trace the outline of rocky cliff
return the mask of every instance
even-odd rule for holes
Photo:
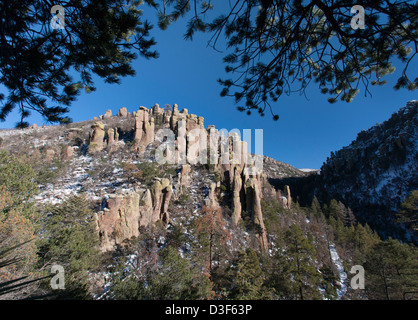
[[[95,206],[97,231],[100,237],[102,251],[109,251],[124,243],[124,241],[140,235],[141,230],[158,222],[168,225],[172,220],[192,216],[204,206],[227,208],[232,226],[240,226],[244,214],[251,219],[260,248],[268,250],[267,236],[262,209],[262,200],[265,195],[276,200],[286,209],[291,208],[292,201],[289,186],[278,191],[270,185],[269,180],[306,175],[289,165],[264,156],[255,156],[247,153],[247,146],[237,133],[218,130],[212,124],[204,128],[204,118],[189,113],[187,109],[179,110],[177,105],[166,109],[155,105],[149,109],[141,106],[137,111],[130,113],[123,107],[114,116],[111,109],[92,120],[61,126],[36,126],[23,130],[0,131],[3,140],[2,147],[16,153],[25,153],[28,158],[33,159],[45,156],[49,164],[44,168],[48,174],[46,181],[39,186],[41,191],[36,200],[42,203],[58,203],[71,194],[81,192],[87,195]],[[181,213],[175,204],[190,194],[194,197],[182,207]]]

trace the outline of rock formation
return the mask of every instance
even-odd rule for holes
[[[267,235],[266,230],[264,224],[261,206],[261,200],[262,196],[261,193],[261,189],[259,177],[250,177],[245,183],[245,188],[246,204],[247,212],[251,217],[253,222],[256,226],[257,230],[257,235],[259,239],[261,248],[265,250],[268,250]]]
[[[124,107],[120,109],[118,113],[119,118],[120,117],[123,117],[124,118],[128,116],[128,112],[126,107]]]
[[[135,118],[135,127],[134,140],[137,146],[146,146],[154,141],[155,135],[155,121],[153,117],[150,118],[149,110],[144,107],[140,107],[140,109],[134,114]]]
[[[172,186],[169,179],[165,178],[156,181],[152,186],[151,191],[153,205],[153,209],[154,215],[167,224],[169,222],[169,218],[168,207],[172,194]]]
[[[233,186],[233,209],[232,220],[235,226],[236,225],[237,225],[241,219],[242,210],[241,199],[242,180],[240,174],[240,169],[239,167],[235,167],[234,171]]]
[[[179,179],[180,185],[181,187],[185,187],[189,186],[190,182],[190,178],[191,166],[188,164],[184,164],[186,165],[182,165],[181,171],[179,174]]]
[[[156,181],[151,188],[151,190],[140,188],[125,194],[112,194],[104,201],[105,209],[97,214],[97,226],[99,235],[102,242],[101,247],[102,251],[114,250],[115,246],[132,237],[137,237],[140,233],[139,228],[147,226],[161,219],[166,225],[169,221],[169,214],[168,209],[172,194],[172,186],[169,179],[161,179],[161,181]]]
[[[94,153],[103,150],[104,146],[105,146],[104,141],[105,134],[104,125],[102,122],[96,122],[92,127],[92,132],[90,133],[89,144],[89,152]]]
[[[110,119],[112,116],[112,112],[109,108],[109,111],[108,109],[103,117],[103,119]]]
[[[204,118],[193,114],[189,114],[187,109],[179,110],[178,105],[174,103],[173,108],[160,108],[157,103],[150,109],[141,106],[137,111],[132,113],[135,120],[133,131],[133,140],[137,151],[142,152],[149,143],[163,143],[166,136],[159,136],[155,140],[155,128],[156,122],[160,128],[171,129],[175,137],[174,149],[167,148],[163,153],[166,157],[170,152],[174,152],[172,159],[181,166],[176,185],[176,195],[190,185],[191,165],[207,163],[214,166],[215,170],[220,174],[222,183],[228,187],[232,194],[231,217],[232,223],[237,226],[240,222],[243,210],[249,214],[258,231],[258,235],[261,247],[267,250],[267,240],[261,208],[262,186],[262,174],[250,170],[254,165],[247,163],[247,145],[237,133],[229,133],[227,137],[213,126],[204,127]],[[107,223],[116,224],[120,234],[115,239],[116,244],[130,236],[137,235],[137,226],[161,220],[168,224],[170,218],[168,209],[173,193],[173,186],[168,178],[156,179],[155,183],[151,186],[147,200],[148,205],[141,208],[141,212],[148,212],[139,218],[138,205],[130,205],[138,202],[137,196],[133,195],[111,199],[109,205],[110,216],[99,216],[99,229],[105,243],[111,243],[110,230]],[[108,152],[113,152],[118,138],[118,129],[109,127],[105,136],[105,130],[102,122],[97,122],[92,127],[89,150],[95,152],[102,150],[107,146]],[[212,207],[219,207],[217,198],[221,185],[219,181],[208,184],[209,193],[203,204]],[[122,217],[126,220],[135,220],[132,229],[126,228],[121,221]],[[286,208],[291,203],[290,190],[286,189]],[[126,108],[120,108],[118,115],[125,118],[128,114]],[[109,109],[103,118],[107,119],[112,116]],[[125,212],[118,217],[117,212]]]
[[[287,185],[283,188],[285,188],[285,193],[287,201],[287,209],[291,209],[292,200],[290,191],[290,187]]]
[[[216,198],[216,189],[218,186],[218,184],[213,182],[213,183],[210,184],[209,189],[208,195],[206,199],[204,200],[204,204],[206,207],[213,208],[219,208],[219,204]]]
[[[46,153],[45,157],[46,161],[50,162],[54,159],[56,154],[55,150],[51,149],[47,149],[46,152]]]

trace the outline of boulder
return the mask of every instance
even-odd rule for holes
[[[93,152],[91,153],[97,152],[103,150],[104,146],[104,141],[105,135],[104,124],[101,122],[96,122],[92,127],[92,132],[90,133],[89,146],[89,152]]]
[[[109,108],[109,111],[108,109],[103,117],[103,119],[110,119],[112,116],[112,112]]]
[[[120,117],[123,117],[124,118],[128,116],[128,112],[126,107],[124,107],[120,109],[118,113],[119,118]]]

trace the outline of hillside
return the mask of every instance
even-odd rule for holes
[[[385,237],[394,236],[411,241],[417,241],[416,234],[409,232],[404,233],[399,227],[395,220],[401,204],[412,191],[418,189],[418,101],[412,101],[392,115],[390,119],[358,134],[357,138],[348,146],[332,154],[321,168],[321,181],[323,193],[330,199],[335,198],[340,200],[354,210],[355,214],[375,228]]]
[[[26,194],[25,185],[35,183],[36,189],[26,202],[32,213],[24,218],[31,224],[37,248],[37,258],[32,266],[34,275],[45,275],[47,268],[55,264],[64,265],[69,284],[64,292],[52,292],[60,298],[133,299],[344,299],[378,298],[384,294],[382,287],[370,287],[367,292],[350,288],[348,274],[352,266],[371,261],[382,245],[395,246],[399,244],[382,242],[370,227],[356,221],[346,202],[330,202],[306,201],[315,191],[311,183],[324,176],[332,182],[331,165],[321,168],[321,176],[317,171],[299,170],[288,164],[263,156],[248,154],[246,144],[236,133],[225,134],[211,125],[204,127],[204,118],[189,113],[187,109],[179,110],[177,105],[164,109],[156,105],[149,109],[142,107],[131,113],[122,107],[115,116],[111,110],[91,120],[59,126],[35,126],[21,130],[0,130],[0,166],[5,169],[12,165],[0,178],[0,185],[11,186],[10,192]],[[404,279],[395,277],[394,296],[401,297],[405,290]],[[379,283],[377,263],[368,267],[367,280]],[[26,178],[13,168],[20,166],[33,173]],[[38,294],[50,293],[47,285],[28,292]],[[400,244],[408,257],[415,254],[415,249]],[[13,223],[5,212],[4,228]],[[14,241],[13,227],[10,232],[10,244]],[[18,273],[13,269],[9,271],[6,278]],[[333,193],[337,189],[324,184]]]

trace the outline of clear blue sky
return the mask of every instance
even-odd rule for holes
[[[137,110],[140,106],[151,107],[157,102],[160,106],[177,103],[180,109],[187,108],[189,112],[205,117],[205,126],[213,124],[218,129],[263,129],[264,139],[263,143],[264,155],[290,164],[298,168],[319,168],[329,155],[331,151],[335,151],[351,143],[359,132],[385,120],[411,100],[418,99],[417,91],[411,92],[406,90],[396,91],[392,89],[394,82],[399,76],[399,72],[386,77],[389,83],[381,87],[371,87],[372,96],[364,97],[364,92],[360,92],[352,103],[340,102],[329,104],[326,95],[320,94],[314,84],[308,89],[307,98],[297,95],[281,97],[277,103],[273,105],[275,111],[281,117],[277,122],[273,121],[268,112],[264,118],[256,114],[249,116],[236,110],[233,98],[219,96],[221,88],[216,79],[225,77],[223,60],[224,53],[219,53],[206,46],[209,34],[197,34],[192,42],[183,40],[185,29],[185,21],[181,21],[162,32],[156,27],[151,31],[157,42],[156,48],[161,56],[156,60],[148,60],[138,58],[134,63],[136,76],[122,79],[121,85],[106,85],[102,80],[96,79],[97,91],[89,94],[82,93],[72,106],[69,115],[75,122],[91,119],[104,113],[109,108],[115,115],[120,107],[126,107],[131,112]],[[0,128],[12,128],[18,120],[17,113],[12,113],[5,123],[0,123]],[[43,121],[38,115],[32,115],[28,122],[42,125]],[[417,76],[418,62],[410,66],[410,75]]]

